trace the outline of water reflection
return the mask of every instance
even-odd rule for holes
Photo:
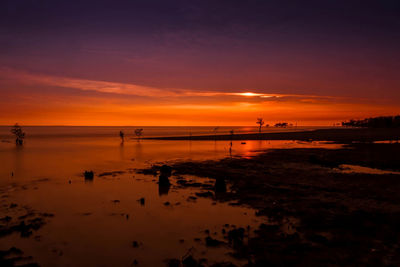
[[[343,173],[356,173],[375,174],[389,174],[400,175],[400,172],[396,171],[380,170],[382,169],[371,168],[357,165],[344,164],[340,165],[336,170]]]
[[[18,146],[14,146],[14,155],[15,159],[14,164],[14,168],[10,171],[13,173],[13,177],[15,177],[17,178],[21,176],[21,171],[24,167],[25,166],[24,162],[24,158],[25,154],[24,151],[24,147],[21,145],[16,145]]]
[[[124,143],[126,142],[122,141],[120,144],[120,160],[124,160],[125,159],[124,148]]]
[[[1,239],[0,250],[3,244],[21,248],[42,266],[77,266],[76,258],[81,266],[105,265],[110,266],[127,266],[135,259],[143,266],[161,266],[166,258],[180,258],[193,246],[203,257],[207,257],[211,263],[228,259],[229,248],[223,247],[207,249],[204,242],[204,230],[209,229],[211,233],[218,233],[212,238],[222,240],[221,227],[226,224],[234,224],[240,227],[257,227],[260,223],[261,218],[255,216],[254,210],[238,206],[234,207],[196,194],[202,191],[196,189],[178,188],[176,178],[171,176],[171,170],[165,166],[157,177],[135,174],[134,180],[131,170],[146,167],[153,163],[190,158],[194,160],[215,159],[231,156],[245,155],[250,157],[265,148],[316,147],[338,147],[338,145],[317,144],[311,143],[299,144],[289,141],[248,141],[243,145],[238,141],[155,141],[143,140],[139,142],[127,139],[122,146],[118,137],[112,138],[64,138],[30,139],[23,148],[7,143],[0,143],[0,160],[6,167],[11,165],[19,181],[24,187],[8,189],[11,182],[10,174],[12,170],[5,167],[0,170],[0,185],[7,196],[7,201],[30,207],[34,210],[55,214],[47,224],[33,235],[42,237],[40,242],[32,238],[22,239],[14,234]],[[215,198],[222,198],[227,190],[226,181],[219,179],[210,185],[210,194],[214,190]],[[86,169],[98,174],[111,171],[117,175],[102,176],[94,175],[92,179],[85,179],[83,173]],[[143,245],[133,249],[131,243],[136,240]],[[45,177],[50,179],[37,181],[33,187],[31,182]],[[242,265],[237,260],[229,258],[234,264]],[[63,253],[51,254],[52,250]],[[14,213],[9,217],[18,218]],[[200,182],[195,177],[193,183]]]

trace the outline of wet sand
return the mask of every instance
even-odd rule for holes
[[[201,196],[219,201],[248,206],[258,210],[257,215],[268,217],[268,223],[262,224],[248,240],[239,232],[233,237],[228,234],[226,238],[231,247],[235,250],[235,257],[246,259],[250,266],[400,266],[400,233],[397,228],[400,223],[400,175],[371,173],[343,172],[339,169],[341,164],[352,164],[394,171],[400,171],[400,144],[354,144],[338,149],[277,149],[245,159],[233,157],[215,161],[186,161],[171,164],[175,180],[188,174],[215,179],[215,187],[206,188]],[[230,191],[217,191],[218,181],[223,181],[231,187]],[[157,172],[159,166],[152,166],[147,172]],[[184,187],[191,187],[191,183],[180,183]]]
[[[165,137],[155,137],[145,138],[143,139],[158,140],[294,140],[311,141],[309,140],[318,141],[331,141],[341,143],[347,143],[355,141],[365,142],[393,140],[399,140],[400,136],[400,129],[378,129],[342,128],[324,129],[308,131],[296,131],[294,127],[292,132],[263,133],[238,134],[228,135],[207,135],[187,136]]]

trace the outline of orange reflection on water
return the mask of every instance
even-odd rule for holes
[[[190,159],[194,160],[215,159],[229,156],[230,141],[155,141],[145,140],[139,141],[127,139],[122,145],[117,137],[50,137],[28,139],[24,147],[17,147],[12,143],[0,143],[0,159],[4,164],[0,171],[0,197],[8,202],[18,203],[19,207],[28,206],[38,212],[54,213],[54,217],[47,219],[47,224],[33,234],[33,238],[22,238],[15,234],[2,238],[0,249],[6,249],[10,246],[17,246],[43,266],[75,266],[79,258],[79,265],[130,265],[135,259],[143,266],[160,266],[166,258],[181,258],[191,247],[195,248],[195,258],[206,257],[210,263],[227,259],[239,265],[239,261],[226,255],[229,251],[229,247],[209,248],[205,246],[205,230],[209,230],[213,238],[224,240],[221,230],[225,224],[255,228],[265,219],[255,216],[255,210],[243,207],[231,206],[226,203],[217,203],[210,199],[200,198],[188,201],[189,196],[194,196],[198,189],[177,188],[175,178],[171,178],[172,186],[167,190],[160,190],[156,177],[137,174],[132,169],[146,167],[154,163]],[[250,157],[266,148],[315,147],[334,147],[338,145],[287,141],[275,141],[255,140],[242,145],[240,140],[232,142],[232,155]],[[83,170],[92,170],[96,173],[93,182],[85,182],[82,176]],[[1,213],[6,213],[14,219],[21,215],[19,208],[13,210],[6,208]],[[124,171],[122,175],[98,177],[98,174],[111,171]],[[131,247],[134,240],[140,244],[137,248]],[[137,201],[141,198],[145,199],[144,206]],[[208,181],[199,177],[197,181]]]

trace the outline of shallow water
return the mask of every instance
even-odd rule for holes
[[[223,126],[219,127],[211,126],[193,126],[191,127],[185,126],[105,126],[29,126],[24,126],[23,128],[28,138],[47,138],[84,137],[111,137],[118,136],[119,132],[123,131],[128,138],[132,137],[136,137],[134,133],[135,129],[142,128],[144,137],[184,136],[193,135],[229,134],[232,129],[236,134],[243,133],[256,133],[260,130],[255,126]],[[285,132],[302,131],[327,128],[331,128],[333,127],[315,126],[295,126],[284,128],[268,127],[263,127],[262,132]],[[12,140],[10,133],[11,126],[0,126],[0,139],[5,140]]]
[[[250,157],[261,150],[269,148],[319,147],[334,148],[339,145],[313,142],[271,141],[248,141],[244,144],[240,141],[232,143],[232,151],[228,141],[176,141],[144,140],[139,142],[127,139],[122,145],[118,137],[96,136],[98,137],[79,136],[36,138],[27,138],[26,143],[23,147],[17,147],[12,143],[4,142],[0,143],[0,196],[2,205],[0,218],[8,215],[15,220],[29,210],[38,213],[52,213],[55,217],[45,217],[46,224],[30,236],[24,238],[15,233],[1,238],[0,249],[6,249],[15,246],[23,250],[26,256],[33,256],[33,260],[43,266],[128,266],[136,259],[141,266],[161,266],[166,258],[180,258],[191,249],[195,258],[207,258],[209,264],[217,261],[228,260],[238,264],[243,263],[228,255],[230,248],[224,245],[216,248],[206,247],[204,239],[207,235],[204,230],[209,230],[212,237],[226,242],[221,232],[224,227],[227,231],[233,226],[223,227],[226,224],[253,229],[268,218],[257,217],[253,208],[235,206],[208,198],[193,198],[200,189],[181,188],[176,185],[176,179],[171,177],[172,185],[169,191],[159,189],[156,177],[134,173],[134,169],[147,167],[154,163],[190,159],[194,160],[215,159],[232,156],[241,156]],[[92,170],[96,173],[93,182],[86,182],[82,176],[83,170]],[[102,172],[123,171],[122,174],[98,177]],[[203,178],[189,177],[205,183],[209,180]],[[139,201],[140,197],[146,199],[143,206]],[[138,247],[131,246],[134,241],[138,242]],[[16,207],[11,208],[10,203],[16,203]]]
[[[373,168],[366,167],[357,165],[343,164],[339,166],[338,171],[342,173],[356,173],[375,174],[379,174],[377,175],[384,174],[389,174],[400,175],[400,172],[384,170]]]

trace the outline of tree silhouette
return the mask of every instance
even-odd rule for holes
[[[265,123],[263,119],[264,118],[257,118],[257,119],[256,123],[259,124],[259,131],[261,134],[261,131],[262,127]]]
[[[233,141],[232,143],[233,140],[234,132],[233,128],[231,131],[230,129],[230,134],[231,138],[230,143],[229,154],[230,152],[230,157],[232,157],[232,151]]]
[[[215,139],[216,141],[217,137],[217,133],[219,129],[219,126],[218,126],[214,128],[213,131]]]
[[[139,141],[143,133],[143,129],[141,128],[139,129],[135,129],[135,131],[134,132],[138,139]]]
[[[288,127],[289,124],[287,122],[283,122],[281,123],[277,123],[276,122],[275,127],[285,128]]]
[[[353,119],[349,121],[343,122],[342,121],[342,126],[347,127],[358,127],[379,128],[399,128],[400,126],[400,115],[396,115],[398,116],[385,116],[369,118],[364,119],[360,120],[355,120]]]
[[[11,133],[15,135],[16,139],[15,141],[17,145],[23,145],[23,141],[25,137],[25,133],[23,132],[21,127],[16,123],[11,130]]]

